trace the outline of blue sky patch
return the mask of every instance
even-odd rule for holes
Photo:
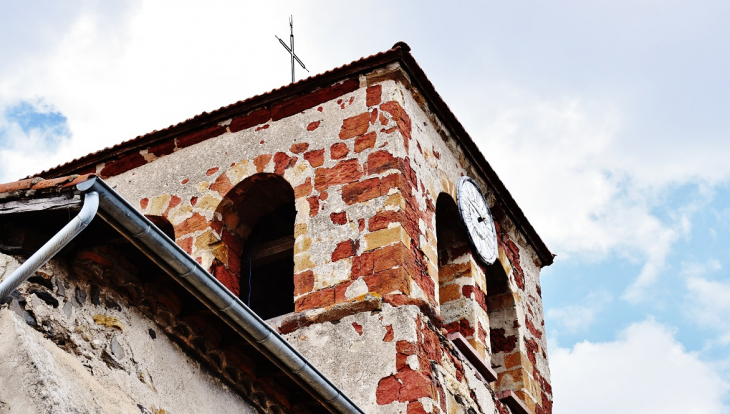
[[[16,124],[26,134],[32,134],[34,130],[40,133],[47,145],[51,146],[57,143],[60,138],[64,138],[70,136],[70,131],[68,125],[67,118],[60,112],[54,110],[41,103],[35,104],[28,101],[22,101],[14,106],[8,107],[5,111],[5,117],[9,123]],[[0,143],[8,140],[7,131],[0,131]]]

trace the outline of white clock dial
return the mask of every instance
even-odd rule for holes
[[[460,214],[465,225],[471,242],[477,256],[484,262],[488,264],[494,263],[498,254],[496,231],[491,213],[485,200],[481,192],[475,182],[470,177],[462,177],[459,181],[457,189],[457,201]]]

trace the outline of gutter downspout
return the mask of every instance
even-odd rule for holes
[[[99,198],[98,193],[92,191],[85,193],[83,206],[79,214],[75,217],[9,276],[0,282],[0,300],[4,299],[7,295],[16,289],[62,249],[83,230],[90,224],[97,212],[99,204]]]
[[[85,194],[99,194],[99,215],[113,227],[126,237],[152,260],[226,322],[281,369],[292,374],[291,379],[308,389],[332,412],[344,414],[365,414],[362,410],[333,384],[282,337],[173,241],[163,233],[102,180],[96,177],[76,185],[78,189]]]

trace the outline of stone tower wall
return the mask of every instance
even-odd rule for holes
[[[247,178],[263,172],[282,176],[294,190],[296,208],[294,257],[295,313],[280,321],[282,332],[325,344],[323,325],[338,331],[348,324],[330,324],[344,318],[369,318],[369,312],[399,312],[410,320],[408,328],[413,334],[398,341],[388,330],[380,337],[378,357],[391,362],[369,388],[371,394],[381,392],[374,407],[417,403],[425,410],[448,409],[449,400],[444,389],[474,389],[465,383],[463,362],[443,334],[459,331],[498,373],[494,391],[513,390],[534,413],[551,412],[551,396],[539,283],[540,260],[457,142],[439,120],[397,64],[338,83],[180,136],[96,167],[96,172],[105,177],[122,195],[146,215],[163,217],[173,225],[177,243],[237,294],[240,290],[240,247],[223,224],[236,220],[219,209],[222,200]],[[455,185],[463,174],[475,178],[485,193],[498,225],[499,261],[509,290],[494,296],[487,289],[487,270],[465,250],[439,266],[436,232],[436,201],[441,192],[456,199]],[[346,385],[353,372],[337,371],[327,373],[348,392],[359,390]],[[416,388],[420,391],[391,399],[382,397],[382,389]],[[359,335],[357,326],[373,325],[370,319],[348,325]],[[349,347],[328,343],[333,356]],[[496,410],[502,409],[493,390],[487,386]],[[444,371],[457,381],[448,386]]]

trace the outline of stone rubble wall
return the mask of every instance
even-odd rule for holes
[[[194,333],[196,327],[176,318],[175,311],[180,302],[172,293],[140,282],[137,278],[138,269],[109,247],[81,250],[69,264],[59,258],[50,261],[10,296],[0,308],[0,360],[4,361],[0,376],[0,409],[8,413],[73,412],[106,413],[197,413],[202,412],[233,413],[286,412],[274,395],[268,395],[254,383],[238,384],[227,378],[225,384],[211,362],[203,366],[193,346],[202,344]],[[19,263],[17,258],[0,254],[0,279]],[[204,352],[219,356],[221,368],[231,364],[232,360],[206,343]]]
[[[551,413],[552,402],[539,278],[540,260],[460,147],[409,81],[407,75],[395,64],[369,74],[346,80],[270,107],[258,109],[225,121],[95,167],[122,195],[145,214],[166,218],[174,228],[176,242],[235,293],[240,292],[240,248],[222,224],[241,219],[220,210],[221,202],[247,178],[259,173],[278,174],[292,186],[296,198],[294,294],[296,315],[290,319],[285,332],[375,309],[363,302],[365,297],[375,295],[391,306],[415,305],[436,329],[462,333],[485,358],[490,359],[499,376],[495,389],[514,391],[534,413]],[[499,261],[509,279],[509,294],[489,299],[484,268],[467,251],[447,269],[439,269],[436,234],[436,200],[442,192],[456,200],[456,183],[463,174],[474,178],[485,193],[497,224],[499,239]],[[440,370],[432,370],[426,376],[435,382],[435,376]]]

